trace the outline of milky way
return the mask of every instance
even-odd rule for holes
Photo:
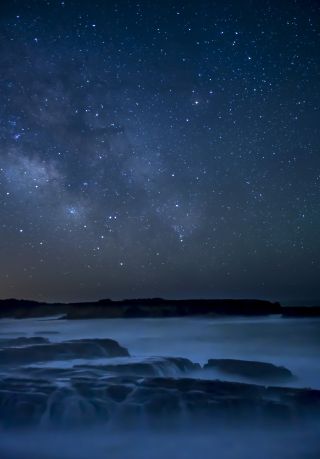
[[[282,300],[319,299],[320,249],[320,154],[319,150],[320,68],[320,6],[318,1],[140,1],[26,1],[2,0],[0,9],[1,43],[0,66],[0,296],[55,300],[76,300],[146,296],[189,297],[259,297]]]

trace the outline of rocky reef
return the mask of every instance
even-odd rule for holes
[[[156,357],[141,359],[130,357],[128,350],[112,339],[89,339],[51,342],[45,337],[5,339],[1,340],[0,361],[0,427],[4,429],[35,426],[52,426],[63,429],[78,426],[104,425],[121,426],[141,424],[175,426],[204,421],[209,425],[237,424],[249,419],[256,424],[266,425],[277,423],[289,425],[320,416],[320,390],[267,386],[264,381],[293,376],[288,369],[263,362],[253,362],[231,359],[211,359],[203,366],[186,358],[174,357]],[[260,379],[261,385],[208,379],[207,372],[213,368],[254,379]],[[87,363],[79,364],[72,360],[85,359]]]
[[[307,420],[313,416],[320,416],[320,391],[307,389],[295,389],[244,384],[216,380],[212,381],[188,378],[151,377],[141,378],[134,376],[123,376],[103,378],[76,376],[69,378],[68,383],[57,385],[52,381],[38,378],[7,378],[0,381],[0,425],[7,428],[11,427],[37,425],[52,425],[63,428],[100,423],[119,425],[145,422],[152,423],[171,423],[192,422],[196,419],[220,423],[241,423],[245,418],[262,424],[275,423],[293,424],[299,420]]]

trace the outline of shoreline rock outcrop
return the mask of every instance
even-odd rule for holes
[[[277,366],[273,364],[265,362],[234,359],[209,359],[208,362],[204,366],[205,370],[211,369],[218,370],[223,373],[226,374],[241,376],[249,379],[261,381],[261,380],[276,381],[284,381],[292,379],[293,375],[290,370],[282,366]]]

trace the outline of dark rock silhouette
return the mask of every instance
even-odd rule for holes
[[[283,308],[282,313],[283,317],[306,317],[304,318],[311,317],[320,317],[320,306],[297,306],[293,307],[287,307]]]
[[[68,303],[49,303],[14,299],[0,300],[0,317],[10,317],[21,318],[60,315],[68,319],[107,318],[167,317],[179,317],[197,315],[203,315],[256,316],[278,314],[284,317],[320,317],[320,306],[308,307],[282,307],[280,303],[253,299],[197,299],[171,300],[159,298],[144,298],[140,299],[127,299],[116,301],[109,299],[104,299],[94,302]]]
[[[0,300],[0,317],[12,317],[19,318],[60,315],[68,319],[109,318],[161,317],[179,317],[197,315],[226,315],[253,316],[275,314],[282,314],[284,309],[279,303],[274,303],[264,300],[242,299],[238,300],[232,299],[207,299],[201,300],[197,299],[175,300],[170,300],[158,298],[152,298],[150,299],[128,299],[117,301],[106,299],[95,302],[73,303],[57,303],[51,304],[32,301],[18,300],[11,299],[7,300]]]

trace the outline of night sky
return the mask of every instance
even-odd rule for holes
[[[284,300],[320,299],[320,57],[320,4],[319,0],[233,1],[54,1],[2,0],[0,8],[1,47],[0,60],[0,297],[32,298],[52,301],[157,296],[177,298],[192,297],[255,297]]]

